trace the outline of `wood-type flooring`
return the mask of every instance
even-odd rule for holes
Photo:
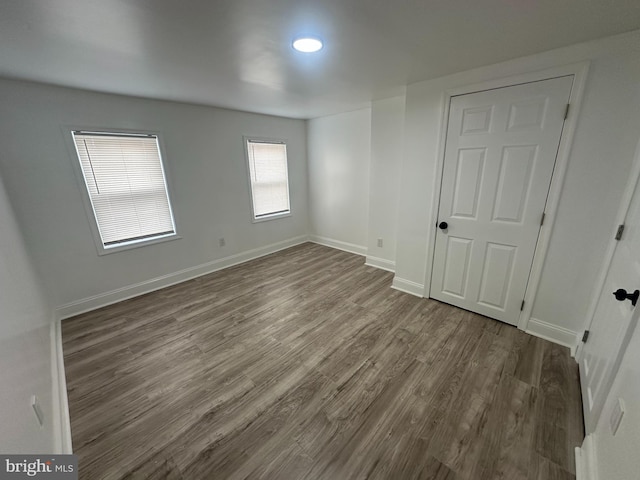
[[[63,321],[63,341],[74,453],[78,455],[80,479],[283,479],[562,480],[574,478],[574,447],[582,443],[583,431],[578,369],[568,350],[499,322],[439,302],[419,298],[390,289],[392,274],[363,265],[363,257],[309,243]]]

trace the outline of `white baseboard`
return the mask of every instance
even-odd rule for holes
[[[56,454],[72,454],[72,442],[70,420],[64,362],[62,342],[61,324],[60,320],[56,320],[51,325],[50,331],[51,339],[52,392],[54,446]]]
[[[584,440],[582,447],[576,447],[575,450],[576,472],[576,480],[598,480],[595,450],[595,434],[589,434]]]
[[[575,353],[577,332],[563,328],[535,318],[530,318],[527,327],[525,331],[530,334],[570,348],[573,354]]]
[[[329,238],[315,235],[309,235],[309,241],[315,243],[329,247],[345,251],[351,253],[363,256],[366,256],[367,252],[367,247],[358,245]]]
[[[365,265],[373,267],[395,273],[395,265],[396,265],[394,261],[384,259],[377,257],[367,255],[366,258]]]
[[[423,298],[424,296],[424,285],[395,276],[392,283],[392,288],[397,290]]]
[[[151,292],[232,266],[252,260],[309,241],[309,236],[303,235],[262,247],[246,251],[183,270],[103,293],[69,303],[56,308],[56,319],[60,320]]]

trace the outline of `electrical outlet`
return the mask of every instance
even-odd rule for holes
[[[31,405],[33,409],[40,427],[44,426],[44,414],[40,405],[38,399],[36,395],[31,396]]]
[[[621,423],[624,413],[624,403],[622,399],[618,398],[612,410],[610,418],[610,427],[612,435],[615,435]]]
[[[219,241],[219,245],[220,247],[224,247],[226,244],[225,238],[220,238]]]
[[[377,241],[377,246],[381,248],[382,246],[383,248],[383,240],[382,238],[378,238]]]

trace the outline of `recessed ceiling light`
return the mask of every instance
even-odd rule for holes
[[[293,48],[298,51],[306,53],[311,53],[319,51],[323,47],[323,43],[319,38],[315,37],[310,37],[307,36],[303,37],[299,37],[295,39],[292,44]]]

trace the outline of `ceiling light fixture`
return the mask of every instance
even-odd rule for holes
[[[292,45],[294,49],[300,52],[307,53],[311,53],[316,52],[323,48],[323,43],[319,38],[315,37],[306,36],[304,37],[299,37],[294,39]]]

